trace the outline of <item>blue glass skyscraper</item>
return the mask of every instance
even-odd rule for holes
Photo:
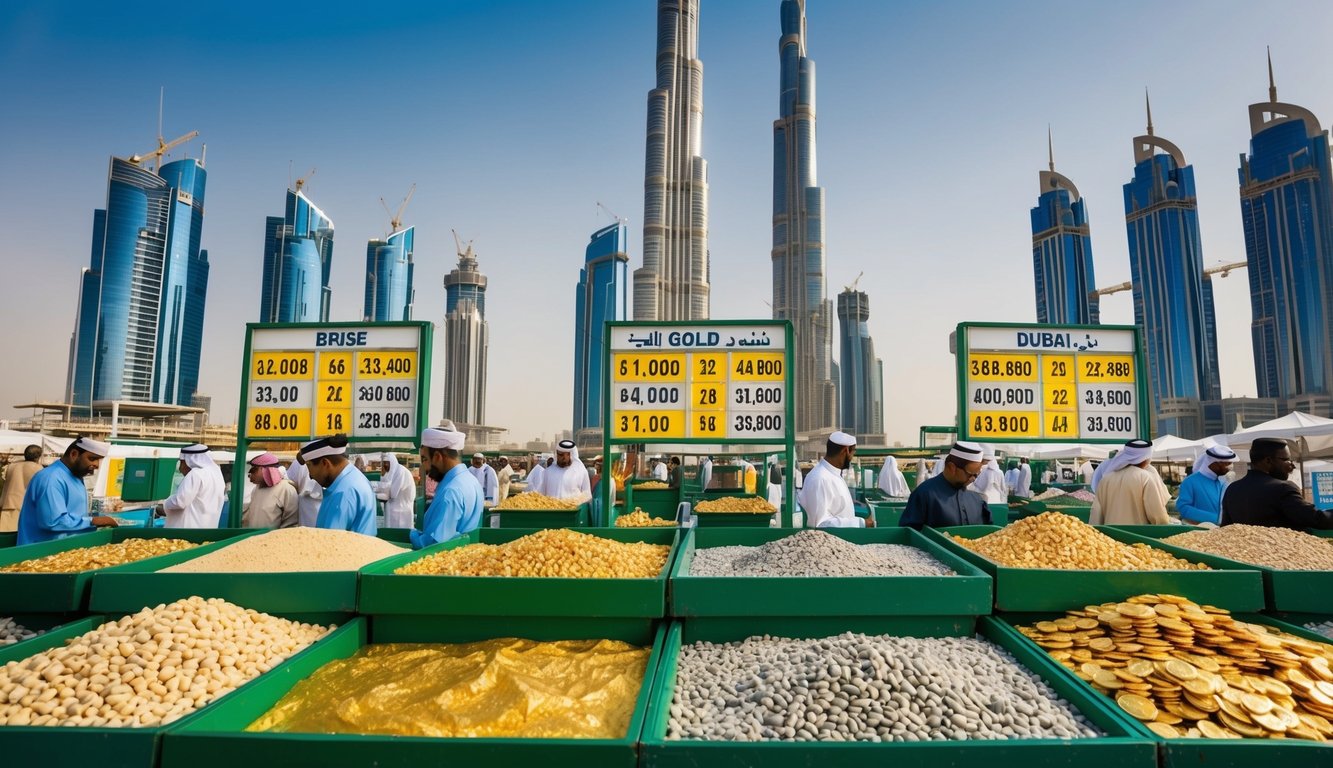
[[[369,321],[401,321],[410,320],[414,301],[413,272],[414,227],[409,227],[395,232],[383,240],[375,239],[368,241],[366,261],[366,280],[363,319]]]
[[[1278,102],[1269,61],[1269,102],[1249,105],[1251,137],[1249,156],[1241,155],[1238,176],[1252,306],[1252,337],[1258,397],[1277,398],[1286,403],[1295,398],[1322,400],[1325,415],[1333,381],[1333,192],[1328,133],[1311,112],[1299,106]]]
[[[110,162],[106,208],[95,211],[90,268],[83,271],[67,381],[66,402],[85,407],[96,401],[121,400],[189,405],[197,387],[209,269],[207,251],[200,249],[206,180],[203,162],[193,159],[178,160],[150,171],[139,158],[112,158]]]
[[[273,323],[328,322],[331,293],[329,283],[334,231],[333,222],[301,192],[299,181],[295,190],[287,190],[285,217],[267,217],[261,291],[260,321]]]
[[[444,276],[446,303],[443,327],[445,368],[445,379],[443,403],[444,417],[465,425],[484,425],[489,331],[485,316],[485,298],[487,279],[480,271],[477,257],[469,240],[466,249],[459,243],[457,267]]]
[[[1090,295],[1095,288],[1092,252],[1086,206],[1074,184],[1066,177],[1056,172],[1048,136],[1049,170],[1039,173],[1040,192],[1037,206],[1031,209],[1031,222],[1033,235],[1033,261],[1037,322],[1061,324],[1099,324],[1099,299]]]
[[[628,260],[627,248],[628,230],[622,221],[593,232],[585,253],[585,261],[576,290],[573,426],[574,431],[601,428],[603,412],[603,361],[605,346],[606,321],[625,320],[628,304]]]
[[[1149,378],[1149,390],[1157,435],[1171,434],[1195,440],[1204,436],[1202,401],[1220,399],[1215,332],[1209,321],[1213,318],[1211,281],[1205,281],[1193,171],[1178,146],[1154,134],[1149,108],[1146,134],[1134,138],[1135,178],[1123,187],[1133,292],[1135,322],[1143,334]]]
[[[857,436],[884,434],[883,407],[884,399],[882,361],[875,356],[874,345],[868,329],[869,303],[867,294],[849,287],[837,296],[837,311],[840,327],[840,356],[839,427]]]

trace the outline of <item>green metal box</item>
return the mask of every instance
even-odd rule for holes
[[[154,501],[168,498],[171,494],[178,463],[177,458],[156,458],[132,457],[125,459],[121,498],[129,502]]]
[[[273,672],[169,732],[162,753],[161,768],[235,768],[239,765],[280,765],[289,768],[326,768],[374,766],[378,768],[418,768],[441,765],[469,766],[538,765],[548,768],[637,768],[640,734],[652,693],[652,685],[665,640],[665,628],[646,627],[631,633],[597,620],[586,620],[567,629],[532,619],[526,625],[514,627],[516,635],[535,640],[606,638],[653,647],[626,735],[619,739],[457,738],[444,738],[245,732],[245,728],[272,708],[293,686],[329,662],[350,656],[369,641],[367,619],[356,619],[318,649],[281,673]],[[458,623],[426,630],[420,625],[403,625],[397,633],[383,629],[375,619],[373,642],[466,642],[499,637],[488,624]]]
[[[641,483],[630,482],[625,490],[625,509],[627,513],[633,512],[636,507],[642,509],[652,517],[676,519],[678,505],[683,499],[682,488],[650,489],[640,489],[636,487]]]
[[[925,534],[994,577],[995,609],[1006,612],[1026,612],[1064,610],[1070,606],[1096,604],[1142,593],[1170,593],[1237,611],[1259,611],[1264,605],[1262,575],[1255,568],[1238,568],[1236,563],[1207,555],[1191,552],[1184,559],[1211,566],[1212,570],[1107,571],[1011,568],[1002,566],[955,543],[950,533],[972,540],[1001,529],[994,526],[959,526],[950,528],[926,529]],[[1115,528],[1099,527],[1100,531],[1122,543],[1158,543]]]
[[[1071,684],[1052,660],[1022,644],[1017,632],[985,616],[975,624],[977,633],[1011,653],[1019,663],[1037,674],[1108,736],[1084,740],[1024,740],[950,741],[911,743],[824,742],[740,742],[666,739],[681,646],[695,641],[728,642],[759,634],[818,638],[850,631],[918,636],[972,636],[973,621],[943,632],[918,631],[908,624],[894,628],[874,620],[838,618],[814,620],[797,630],[781,619],[753,622],[748,627],[697,629],[694,621],[674,622],[667,637],[642,735],[642,768],[697,768],[759,766],[766,768],[859,768],[863,766],[892,766],[898,768],[993,768],[1007,766],[1059,765],[1086,768],[1156,768],[1155,746],[1116,717],[1096,693]]]
[[[706,494],[692,505],[692,513],[699,527],[769,527],[778,512],[768,514],[737,512],[701,512],[694,509],[700,501],[712,501],[731,498],[740,499],[765,498],[759,495],[740,492],[718,492],[714,491]]]
[[[590,525],[591,504],[586,502],[574,510],[524,510],[514,509],[494,510],[490,513],[498,515],[500,528],[523,529],[528,533],[535,529],[566,528]]]

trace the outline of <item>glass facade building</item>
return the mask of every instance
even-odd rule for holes
[[[393,233],[384,240],[375,239],[368,241],[366,260],[366,280],[363,319],[367,321],[410,321],[414,300],[413,271],[414,226]]]
[[[1059,324],[1099,324],[1099,299],[1090,293],[1095,290],[1092,250],[1086,206],[1074,184],[1066,177],[1056,172],[1052,154],[1048,171],[1041,171],[1039,178],[1040,190],[1037,206],[1031,209],[1031,224],[1033,235],[1033,261],[1037,322]]]
[[[574,342],[574,367],[573,431],[601,428],[604,408],[604,362],[606,322],[626,319],[628,302],[628,229],[623,223],[616,223],[593,233],[585,252],[585,264],[576,287],[576,308]]]
[[[781,35],[779,45],[780,74],[779,117],[774,124],[772,264],[773,274],[772,307],[774,319],[791,320],[794,330],[795,430],[802,432],[834,427],[838,391],[834,388],[832,368],[833,304],[827,297],[824,234],[824,190],[818,186],[816,152],[815,63],[805,55],[806,23],[803,0],[783,0],[780,6]]]
[[[882,435],[884,431],[883,363],[875,356],[874,345],[868,329],[869,303],[867,293],[848,288],[837,296],[837,312],[840,328],[840,358],[839,427],[860,438],[870,435]]]
[[[1123,187],[1133,292],[1134,320],[1143,335],[1155,435],[1171,434],[1194,440],[1206,436],[1202,402],[1221,399],[1211,280],[1205,280],[1193,170],[1178,147],[1153,133],[1150,116],[1147,134],[1134,138],[1135,177]]]
[[[260,321],[273,323],[328,322],[331,293],[329,283],[333,246],[334,224],[301,190],[287,191],[285,215],[281,217],[267,217],[266,224],[262,280]]]
[[[484,426],[488,344],[488,325],[485,319],[485,296],[487,278],[480,273],[478,261],[469,242],[465,251],[459,253],[458,266],[445,276],[446,304],[443,328],[445,369],[444,374],[444,417],[461,424]]]
[[[207,174],[200,160],[186,159],[168,163],[153,171],[129,159],[110,159],[106,208],[95,211],[90,267],[83,270],[67,379],[66,402],[85,407],[96,401],[119,400],[189,405],[197,387],[209,269],[207,250],[200,249]]]
[[[1248,155],[1241,155],[1238,175],[1252,309],[1252,338],[1258,398],[1275,398],[1287,404],[1294,400],[1325,404],[1317,415],[1328,416],[1327,396],[1333,393],[1333,263],[1333,184],[1330,173],[1329,135],[1310,111],[1295,105],[1277,102],[1276,88],[1271,83],[1271,62],[1269,101],[1249,106],[1251,138]]]
[[[643,266],[633,274],[634,319],[645,321],[683,321],[707,319],[710,315],[710,272],[708,242],[708,192],[707,163],[702,156],[703,68],[698,56],[699,0],[657,0],[656,87],[648,94],[643,243]]]

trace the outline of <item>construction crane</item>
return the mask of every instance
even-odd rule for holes
[[[401,203],[396,212],[391,212],[382,196],[380,202],[386,213],[390,214],[390,234],[398,231],[402,221],[402,216],[415,191],[416,185],[414,182],[410,187],[409,191]]]
[[[851,284],[845,287],[846,292],[850,292],[855,291],[860,279],[864,276],[864,271],[861,271]]]
[[[597,201],[596,205],[614,220],[621,224],[628,224],[628,219],[620,216],[611,210],[605,205],[599,201]]]
[[[1249,263],[1242,261],[1213,266],[1203,270],[1202,275],[1210,277],[1215,274],[1223,278],[1228,277],[1231,271],[1246,268]],[[1132,281],[1127,281],[1115,285],[1091,291],[1088,295],[1093,298],[1130,290],[1134,287]]]
[[[309,172],[295,181],[294,188],[299,193],[308,181],[308,179],[314,175],[317,169],[316,167],[312,167]]]
[[[147,152],[133,155],[128,158],[129,162],[142,166],[149,157],[155,158],[154,168],[155,172],[160,169],[161,159],[168,151],[198,136],[199,131],[192,131],[166,143],[160,133],[157,139],[158,147]]]
[[[457,255],[462,259],[475,259],[472,245],[473,241],[469,239],[465,251],[460,238],[455,229],[451,229],[456,245]]]

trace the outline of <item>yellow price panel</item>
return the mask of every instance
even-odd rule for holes
[[[316,412],[315,433],[325,435],[346,432],[352,427],[352,411],[350,407],[346,408],[325,407],[321,405]]]
[[[1042,437],[1049,438],[1074,440],[1078,438],[1078,414],[1073,412],[1066,413],[1057,412],[1045,414],[1045,433]]]
[[[319,358],[319,377],[321,381],[351,381],[355,369],[352,352],[321,352]]]
[[[974,437],[1031,438],[1041,437],[1042,427],[1042,420],[1039,412],[992,411],[982,412],[973,411],[968,414],[971,428],[969,434]]]
[[[730,378],[734,381],[785,381],[785,354],[781,352],[736,352],[731,354],[729,362]]]
[[[727,431],[727,414],[720,412],[705,412],[701,413],[692,413],[689,417],[690,428],[689,433],[689,438],[725,438]]]
[[[681,411],[614,411],[612,418],[613,438],[684,438],[686,431],[686,414]]]
[[[1080,383],[1131,383],[1135,382],[1134,358],[1130,355],[1085,355],[1078,356],[1078,379]]]
[[[691,385],[691,395],[690,406],[693,411],[716,411],[725,410],[727,403],[727,389],[723,383],[696,383]]]
[[[302,438],[311,436],[310,410],[272,409],[256,409],[247,414],[246,437],[273,437]]]
[[[321,380],[316,389],[316,406],[320,409],[350,409],[353,397],[353,388],[350,381],[327,381]]]
[[[1045,381],[1043,386],[1044,396],[1044,411],[1077,411],[1077,404],[1078,390],[1072,379],[1066,380]]]
[[[631,353],[613,355],[612,370],[612,379],[620,381],[684,382],[687,369],[685,353]]]
[[[1039,369],[1037,355],[1030,354],[970,353],[968,359],[968,378],[974,381],[996,381],[1037,382]]]
[[[315,376],[314,352],[288,352],[282,351],[270,352],[266,351],[252,353],[250,370],[252,379],[310,379]]]
[[[1077,361],[1072,354],[1044,354],[1041,359],[1042,381],[1049,383],[1058,381],[1071,383],[1075,382]]]
[[[355,370],[357,378],[362,379],[411,378],[417,377],[417,353],[414,349],[405,351],[365,351],[356,353]]]
[[[725,353],[693,353],[691,357],[690,368],[690,377],[692,382],[725,382],[727,374],[727,357]]]

